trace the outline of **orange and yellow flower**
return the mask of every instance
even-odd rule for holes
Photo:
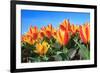
[[[22,40],[20,41],[25,42],[31,45],[35,43],[35,42],[31,37],[27,35],[23,35],[22,38]]]
[[[76,25],[72,24],[71,27],[71,31],[72,35],[76,34],[76,31],[77,33],[79,29],[79,25]]]
[[[38,43],[36,44],[36,48],[35,52],[39,54],[41,56],[46,54],[50,46],[46,41],[41,42],[43,43]]]
[[[51,38],[52,34],[52,25],[50,23],[45,29],[45,36],[49,38]]]
[[[39,31],[38,37],[39,39],[43,39],[45,35],[45,27],[42,27]]]
[[[65,20],[61,23],[60,28],[67,29],[69,32],[70,30],[70,24],[69,20]]]
[[[34,40],[36,40],[38,37],[38,28],[36,26],[32,27],[32,25],[27,33],[28,37],[29,36]]]
[[[66,45],[68,43],[69,39],[69,31],[66,29],[64,29],[60,28],[57,32],[57,38],[58,42],[62,45]]]
[[[52,29],[52,34],[53,38],[55,38],[56,40],[57,36],[57,30],[56,29]]]
[[[50,38],[55,35],[56,31],[52,26],[52,24],[50,24],[46,27],[43,26],[40,31],[41,33],[39,34],[42,34],[39,36],[43,36],[42,35],[47,37],[47,38],[51,39]]]
[[[79,31],[80,37],[84,44],[86,44],[90,42],[90,28],[89,24],[86,24],[82,26],[81,25]]]

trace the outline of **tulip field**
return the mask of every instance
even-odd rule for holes
[[[27,32],[21,35],[21,62],[24,63],[33,62],[31,63],[36,62],[44,62],[59,61],[63,61],[80,60],[89,60],[90,58],[90,24],[88,23],[84,23],[79,25],[73,24],[70,23],[70,21],[65,19],[66,20],[61,21],[61,23],[58,23],[58,25],[56,29],[55,27],[54,29],[53,24],[48,24],[47,26],[43,26],[40,28],[39,28],[36,26],[30,26]]]

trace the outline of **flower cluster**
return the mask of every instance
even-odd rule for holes
[[[52,25],[52,24],[47,25],[49,26],[44,26],[40,28],[39,30],[37,26],[30,26],[29,30],[25,34],[21,36],[22,48],[25,48],[23,49],[22,50],[22,62],[24,62],[23,58],[27,57],[29,61],[33,62],[42,61],[46,61],[59,60],[57,61],[64,60],[70,60],[74,59],[76,60],[78,56],[78,59],[89,59],[89,52],[90,36],[90,27],[89,23],[84,23],[86,24],[80,25],[70,24],[69,20],[64,20],[59,26],[58,28],[54,28]],[[88,53],[84,55],[82,50],[88,51]],[[28,50],[29,51],[24,52],[27,48]],[[25,55],[26,52],[28,52],[28,55]],[[72,51],[72,55],[71,53]],[[81,55],[82,53],[82,57]],[[78,52],[80,53],[77,53]]]

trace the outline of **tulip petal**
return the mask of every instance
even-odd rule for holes
[[[62,38],[60,30],[58,30],[57,34],[57,38],[60,44],[62,45]]]
[[[90,39],[90,29],[89,25],[86,25],[86,32],[87,40],[89,43]]]
[[[85,44],[87,43],[87,40],[85,30],[84,26],[80,26],[80,37]]]
[[[64,45],[66,45],[68,43],[69,39],[69,35],[67,30],[65,31],[64,40]]]

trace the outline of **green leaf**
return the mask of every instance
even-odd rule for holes
[[[40,57],[34,57],[36,58],[30,57],[29,56],[29,60],[32,62],[40,62],[40,60],[41,62]]]
[[[55,61],[62,61],[62,57],[59,55],[55,55],[54,57]]]
[[[47,54],[48,56],[52,56],[55,52],[54,49],[56,48],[51,48],[51,46],[48,50]]]
[[[61,51],[57,51],[56,55],[57,54],[58,55],[62,53]]]
[[[68,60],[69,60],[69,59],[68,55],[64,53],[60,53],[59,55],[61,56],[63,61]]]
[[[79,47],[80,48],[79,51],[80,56],[84,58],[82,59],[90,59],[90,52],[87,47],[83,44],[78,43],[76,40],[74,40]]]
[[[77,49],[69,49],[67,54],[70,59],[72,59],[75,55],[77,51]]]
[[[63,46],[63,53],[67,54],[68,50],[66,46]]]
[[[45,55],[42,57],[43,62],[44,61],[48,61],[49,58]]]
[[[83,45],[81,45],[81,49],[79,49],[79,53],[82,58],[83,56],[83,59],[90,59],[90,53],[88,49],[89,48],[87,48]]]
[[[55,42],[52,46],[55,48],[60,49],[61,47],[61,45],[59,43]]]

